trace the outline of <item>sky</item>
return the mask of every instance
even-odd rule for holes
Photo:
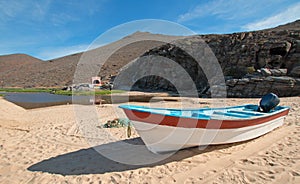
[[[45,60],[47,60],[87,50],[99,36],[117,28],[123,28],[118,31],[118,38],[121,38],[136,31],[147,31],[155,33],[179,35],[184,34],[232,33],[237,32],[257,30],[274,27],[280,25],[300,19],[300,0],[184,0],[88,0],[83,1],[77,0],[0,0],[0,55],[19,53],[24,53]],[[104,39],[102,45],[114,41],[116,37],[111,39]],[[182,28],[189,31],[178,31]],[[138,23],[138,26],[131,26],[135,25],[130,23]]]

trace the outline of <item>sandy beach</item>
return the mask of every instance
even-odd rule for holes
[[[286,118],[283,126],[259,138],[241,143],[213,146],[209,146],[204,149],[194,148],[182,150],[162,161],[148,165],[128,165],[111,160],[95,151],[85,137],[78,131],[74,109],[77,105],[66,105],[26,110],[7,101],[0,97],[0,183],[124,183],[300,183],[300,156],[299,152],[300,138],[300,97],[281,98],[281,105],[286,105],[291,107],[289,114]],[[99,126],[109,120],[116,118],[112,104],[94,106],[99,115]],[[126,128],[106,129],[119,141],[125,140],[137,144],[144,144],[134,130],[131,138],[126,138]],[[248,103],[258,103],[259,99],[233,99],[226,99],[227,105],[238,105]],[[212,99],[188,99],[186,103],[208,106],[212,103]],[[168,106],[176,107],[181,103],[168,101]],[[109,143],[113,148],[114,143]],[[158,104],[163,102],[153,102]],[[147,103],[137,103],[145,105]],[[103,144],[98,146],[103,148]]]

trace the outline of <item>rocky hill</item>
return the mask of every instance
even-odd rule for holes
[[[1,71],[0,74],[0,78],[3,82],[2,87],[23,87],[27,88],[34,87],[49,87],[62,86],[69,83],[70,84],[76,63],[80,56],[80,54],[76,54],[68,57],[49,61],[44,61],[36,59],[29,60],[31,57],[26,55],[14,55],[3,56],[0,60],[0,65],[2,64],[9,68]]]
[[[129,44],[123,47],[110,56],[101,69],[98,75],[107,80],[112,76],[119,74],[121,68],[139,56],[160,56],[171,59],[184,68],[188,73],[195,83],[200,96],[207,96],[211,95],[212,88],[209,84],[209,80],[201,68],[195,61],[191,53],[202,53],[196,48],[204,42],[208,45],[218,61],[225,79],[225,84],[227,91],[229,97],[253,97],[260,96],[268,92],[274,92],[282,96],[289,96],[300,95],[299,79],[300,75],[300,19],[298,21],[274,28],[259,31],[217,35],[219,34],[202,35],[190,36],[173,43],[166,44],[163,42],[147,39]],[[0,57],[0,77],[1,85],[5,87],[60,87],[72,84],[74,73],[77,65],[83,53],[79,53],[48,61],[44,61],[24,55],[12,55]],[[149,76],[141,79],[132,77],[135,74],[133,72],[130,80],[135,80],[135,86],[119,86],[119,88],[141,90],[152,90],[176,92],[176,88],[169,81],[157,76]],[[130,39],[154,37],[158,40],[162,40],[170,36],[156,35],[147,33],[138,32],[111,44],[92,51],[94,53],[99,52],[105,48],[109,50],[110,46],[121,45]],[[98,56],[93,58],[94,64],[101,63],[101,59]],[[169,69],[164,72],[170,72]]]
[[[237,33],[222,35],[199,35],[190,37],[168,44],[163,45],[147,52],[142,56],[160,56],[171,59],[184,68],[189,74],[195,83],[200,96],[210,96],[212,89],[209,83],[210,79],[196,62],[193,53],[202,51],[199,46],[204,40],[210,48],[216,57],[222,69],[225,80],[225,83],[215,87],[219,88],[225,84],[228,97],[259,97],[269,92],[273,92],[281,96],[289,96],[300,95],[300,21],[298,21],[271,29],[261,31]],[[168,80],[155,76],[149,76],[141,79],[134,79],[138,81],[132,88],[138,90],[153,89],[165,91],[177,92],[178,89]],[[165,73],[172,72],[165,66],[165,70],[161,70],[161,76]],[[178,86],[185,86],[186,80],[179,83],[176,81]],[[202,63],[209,62],[209,58],[203,58]],[[119,83],[119,88],[126,87]],[[156,61],[152,61],[154,65]],[[126,70],[130,71],[130,68]]]
[[[24,54],[16,54],[0,56],[0,81],[2,81],[0,87],[22,87],[26,88],[37,87],[61,87],[70,85],[73,83],[74,73],[83,53],[78,53],[47,61],[43,61]],[[158,41],[145,40],[130,44],[118,50],[109,57],[99,72],[99,76],[109,81],[109,76],[118,74],[120,68],[150,49],[164,44]],[[121,45],[129,39],[134,38],[142,37],[145,35],[150,35],[153,37],[159,37],[162,35],[154,35],[147,33],[137,32],[109,45]],[[92,62],[101,63],[100,58],[95,58]],[[101,47],[91,51],[92,52],[97,52],[101,50]],[[89,80],[82,82],[91,82],[89,77]]]
[[[14,70],[17,68],[31,64],[36,64],[41,62],[42,61],[38,59],[24,54],[11,54],[13,55],[8,55],[0,56],[0,72],[8,72]]]

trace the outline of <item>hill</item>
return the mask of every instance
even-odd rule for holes
[[[300,20],[296,20],[296,21],[282,25],[276,27],[271,29],[266,29],[266,31],[281,31],[288,30],[286,31],[291,30],[299,30],[300,24]]]
[[[23,87],[27,88],[36,87],[61,87],[72,84],[75,70],[82,55],[82,53],[78,53],[47,61],[43,61],[24,54],[16,54],[0,56],[0,78],[3,82],[1,87]],[[146,40],[133,43],[126,46],[115,52],[105,63],[99,73],[99,75],[108,80],[110,75],[116,75],[119,69],[148,50],[163,44],[163,43],[156,41]],[[153,35],[149,33],[145,33],[137,32],[111,44],[118,44],[120,45],[130,38],[132,39],[149,35],[156,37],[160,37],[162,35]],[[100,48],[99,48],[89,52],[97,52]],[[93,61],[97,63],[99,59]],[[90,82],[89,80],[84,82]]]
[[[95,56],[91,60],[92,65],[97,67],[104,62],[99,53],[125,45],[115,52],[107,59],[99,72],[99,76],[108,81],[112,75],[117,75],[122,67],[142,55],[158,55],[172,59],[179,63],[185,63],[185,68],[190,74],[198,85],[206,84],[202,74],[195,70],[192,60],[188,54],[177,48],[163,42],[154,40],[163,40],[171,37],[170,36],[140,32],[136,32],[117,41],[99,48],[83,53],[78,53],[47,61],[43,61],[24,54],[16,54],[4,56],[0,56],[0,78],[4,87],[60,87],[72,84],[75,70],[81,57],[90,54]],[[253,68],[258,71],[261,68],[282,69],[286,69],[288,77],[300,77],[300,20],[266,30],[228,34],[220,34],[198,35],[187,37],[183,43],[183,47],[193,44],[197,45],[199,39],[205,41],[210,47],[219,62],[226,77],[241,79],[247,74],[249,68]],[[147,79],[140,81],[139,85],[140,89],[144,89],[147,85],[149,89],[166,90],[164,86],[171,87],[158,78],[154,79]],[[140,40],[129,44],[125,44],[130,40]],[[205,90],[205,86],[200,87],[200,91]],[[86,79],[82,82],[89,82],[90,79]]]
[[[129,86],[121,81],[114,86],[125,89],[146,90],[151,90],[178,92],[178,86],[189,94],[192,92],[185,89],[191,89],[190,78],[182,79],[186,72],[193,81],[200,96],[210,96],[212,91],[221,93],[226,92],[226,95],[232,97],[259,97],[267,93],[273,92],[281,96],[291,96],[300,95],[300,21],[298,21],[266,30],[228,34],[220,34],[200,35],[190,36],[174,42],[157,47],[143,54],[143,56],[151,56],[150,64],[144,61],[144,57],[141,57],[136,63],[144,63],[148,67],[154,66],[156,63],[163,62],[160,58],[168,58],[174,61],[185,69],[181,72],[168,69],[172,67],[171,63],[164,64],[164,67],[156,70],[161,72],[155,76],[149,76],[139,79],[134,76],[141,76],[134,70],[139,66],[129,67],[121,72],[123,81],[137,81],[134,86]],[[166,73],[172,77],[167,80],[158,76],[164,76]],[[221,84],[214,84],[214,81],[224,82]],[[216,60],[217,65],[212,64],[212,60]],[[209,55],[211,49],[213,54]],[[226,96],[219,94],[214,94],[220,96]],[[204,46],[208,45],[210,49]],[[201,62],[200,66],[197,62]],[[217,69],[220,65],[220,70]]]
[[[10,55],[4,55],[0,56],[0,72],[9,72],[17,68],[27,66],[25,65],[36,64],[42,61],[38,59],[28,55],[24,54],[12,54]]]

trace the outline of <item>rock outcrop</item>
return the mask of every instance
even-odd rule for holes
[[[282,76],[278,77],[274,76],[270,76],[266,77],[258,77],[250,78],[234,79],[226,80],[227,92],[228,97],[260,97],[266,94],[271,92],[279,95],[280,96],[296,96],[300,94],[300,79],[286,76]]]
[[[211,89],[207,81],[210,80],[202,69],[197,64],[192,56],[184,50],[192,48],[196,43],[202,44],[201,40],[204,40],[211,49],[221,66],[226,84],[227,95],[230,97],[258,97],[272,91],[280,96],[291,96],[300,95],[300,20],[290,24],[273,29],[253,32],[238,33],[223,35],[201,35],[185,38],[181,43],[180,48],[176,46],[177,42],[163,45],[147,52],[142,56],[159,56],[171,59],[183,67],[188,72],[195,83],[200,96],[209,96]],[[147,76],[137,81],[133,89],[141,89],[145,90],[149,89],[176,92],[175,86],[172,86],[169,81],[160,77],[152,76]],[[201,52],[199,49],[192,52]]]

